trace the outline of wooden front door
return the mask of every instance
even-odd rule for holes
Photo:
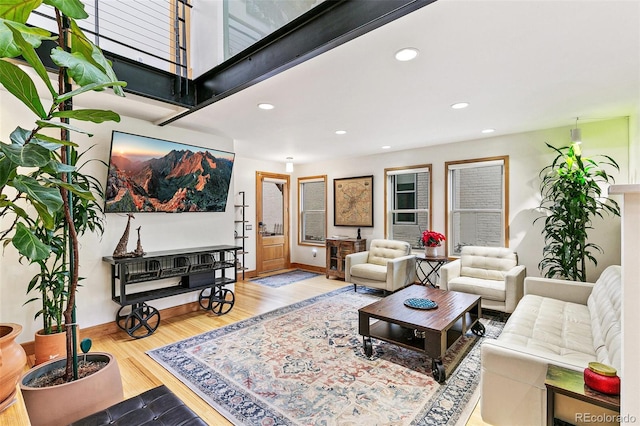
[[[285,175],[265,172],[256,172],[256,195],[257,199],[256,210],[258,227],[257,232],[256,268],[258,273],[288,268],[290,267],[289,248],[289,175]]]

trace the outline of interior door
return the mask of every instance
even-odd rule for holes
[[[257,199],[256,208],[258,230],[257,228],[256,268],[258,273],[283,269],[290,267],[289,248],[289,175],[278,174],[265,172],[256,172],[256,194]]]

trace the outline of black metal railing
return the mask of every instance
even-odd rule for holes
[[[94,37],[94,43],[106,51],[187,78],[189,67],[189,53],[187,49],[188,19],[188,12],[191,7],[189,0],[128,1],[124,0],[112,0],[106,1],[94,0],[83,2],[89,17],[78,23],[85,33]],[[43,4],[35,12],[30,22],[56,33],[53,8]]]

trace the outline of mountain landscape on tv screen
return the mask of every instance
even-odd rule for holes
[[[218,212],[225,211],[233,164],[232,160],[225,158],[218,158],[207,151],[194,151],[188,150],[173,150],[161,158],[153,158],[146,161],[134,161],[124,156],[112,153],[105,192],[106,202],[106,212]]]

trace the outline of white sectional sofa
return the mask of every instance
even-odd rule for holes
[[[530,277],[525,278],[524,290],[525,294],[508,320],[501,335],[496,340],[485,340],[481,349],[482,358],[481,375],[481,414],[484,421],[493,425],[546,425],[546,389],[544,383],[548,364],[554,364],[582,372],[592,360],[615,367],[623,380],[621,368],[621,266],[614,265],[606,268],[595,283],[589,283]]]

